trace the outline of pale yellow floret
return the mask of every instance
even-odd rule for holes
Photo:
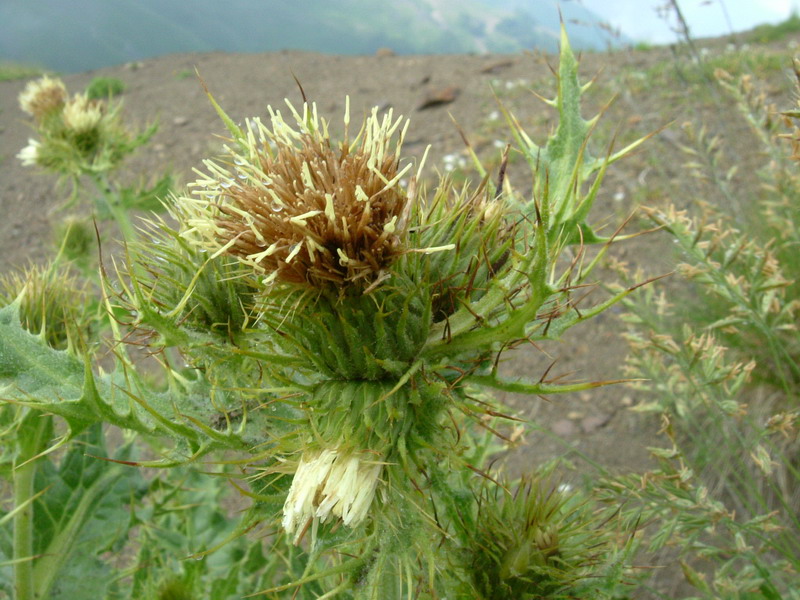
[[[307,223],[307,219],[311,218],[318,215],[324,211],[316,210],[312,210],[296,216],[289,219],[290,222],[300,227],[306,227]]]
[[[361,186],[362,185],[357,185],[355,188],[355,196],[358,201],[360,201],[365,202],[369,200],[368,196]]]
[[[335,223],[336,217],[334,203],[333,195],[329,193],[325,193],[325,214],[328,219],[331,223]]]
[[[41,144],[37,141],[29,138],[28,145],[21,150],[16,156],[21,161],[23,166],[33,166],[37,163],[39,148]]]
[[[337,248],[336,250],[339,257],[339,263],[344,266],[346,266],[349,261],[350,263],[350,260],[341,248]]]
[[[287,264],[289,263],[298,255],[302,248],[302,245],[298,243],[294,245],[294,246],[285,260]]]
[[[299,464],[283,509],[284,516],[282,523],[284,530],[290,535],[294,534],[293,543],[298,544],[307,523],[312,519],[319,519],[322,523],[334,518],[341,519],[346,526],[355,527],[365,520],[374,497],[383,465],[371,459],[367,453],[346,453],[328,449],[304,454]]]
[[[391,221],[385,224],[383,228],[384,232],[390,234],[395,232],[397,223],[397,217],[396,215],[392,217]]]
[[[77,94],[64,106],[63,115],[63,120],[64,124],[67,128],[79,133],[83,133],[91,130],[98,126],[103,116],[101,105],[88,99],[87,95]]]

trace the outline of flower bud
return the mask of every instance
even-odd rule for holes
[[[0,276],[0,307],[19,301],[19,316],[22,326],[31,333],[42,336],[49,346],[58,349],[73,347],[86,336],[93,318],[90,312],[86,286],[68,272],[52,265],[45,267],[31,266],[24,270]]]

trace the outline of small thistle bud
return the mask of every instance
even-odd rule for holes
[[[64,84],[60,79],[53,79],[45,76],[37,80],[29,82],[19,97],[19,103],[22,110],[31,115],[40,123],[48,115],[62,108],[68,100],[68,94]]]
[[[103,115],[103,104],[95,100],[90,100],[85,94],[76,94],[65,104],[63,112],[63,120],[65,127],[77,133],[84,133],[96,128],[102,119]]]
[[[177,203],[177,215],[184,225],[183,235],[208,250],[228,253],[265,275],[266,284],[274,281],[319,287],[326,284],[343,285],[358,282],[366,285],[381,278],[386,268],[403,250],[410,208],[408,197],[398,183],[409,167],[400,170],[398,157],[404,130],[395,144],[391,141],[401,125],[401,119],[392,120],[391,111],[380,120],[375,108],[355,140],[334,144],[329,137],[327,123],[317,117],[316,107],[304,105],[302,117],[289,105],[299,127],[295,129],[289,126],[278,111],[270,110],[271,128],[266,127],[259,119],[249,120],[239,153],[230,150],[230,163],[205,162],[210,175],[196,182],[191,197],[180,198]]]
[[[345,525],[352,527],[359,525],[366,517],[375,493],[383,465],[365,453],[356,453],[325,449],[321,451],[304,453],[294,477],[283,511],[283,527],[289,535],[295,533],[294,544],[299,543],[308,521],[314,517],[326,522],[332,517],[341,519]]]
[[[40,142],[33,139],[29,138],[28,145],[21,150],[16,156],[21,162],[23,166],[36,166],[39,155]]]
[[[498,488],[486,487],[482,504],[482,513],[473,548],[474,556],[473,570],[477,586],[493,598],[554,597],[587,597],[567,593],[593,578],[593,566],[600,562],[598,558],[608,548],[613,532],[612,528],[601,525],[603,516],[578,495],[561,493],[538,478],[524,479],[513,494],[501,493]],[[566,592],[565,596],[555,594],[556,590]]]
[[[86,336],[92,320],[85,286],[67,271],[59,270],[52,265],[48,267],[30,266],[26,271],[11,273],[0,277],[0,308],[19,300],[19,315],[22,326],[31,333],[42,336],[51,348],[62,349],[73,346]]]

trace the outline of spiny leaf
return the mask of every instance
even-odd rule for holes
[[[21,327],[16,303],[0,309],[0,401],[19,404],[61,416],[68,424],[70,437],[74,437],[94,423],[104,422],[149,435],[165,435],[192,444],[195,456],[219,447],[246,449],[265,440],[267,427],[257,412],[247,421],[254,431],[247,433],[243,424],[235,430],[223,431],[197,427],[191,423],[210,423],[215,413],[208,384],[203,379],[179,385],[175,383],[165,391],[155,391],[132,369],[119,367],[112,373],[95,375],[90,366],[67,352],[52,349],[38,336],[31,335]]]

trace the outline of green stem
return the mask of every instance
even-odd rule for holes
[[[466,378],[466,382],[496,389],[508,392],[533,395],[545,395],[563,393],[570,393],[592,389],[603,386],[619,383],[624,383],[631,380],[615,380],[584,382],[565,384],[553,384],[545,382],[531,382],[523,380],[511,381],[504,380],[492,375],[470,375]]]
[[[449,341],[444,341],[434,346],[430,346],[426,353],[427,356],[434,356],[444,354],[455,355],[461,352],[478,349],[488,348],[493,344],[525,337],[525,326],[535,320],[539,310],[552,291],[541,281],[532,281],[531,285],[532,289],[531,297],[521,306],[513,310],[506,320],[495,326],[485,326],[472,330],[468,330],[453,336]]]
[[[52,417],[44,416],[37,412],[28,414],[23,418],[18,434],[18,455],[15,461],[13,473],[14,502],[15,512],[13,526],[14,586],[16,600],[32,600],[36,599],[33,571],[34,573],[33,520],[34,512],[35,478],[37,466],[37,457],[45,448],[52,426]]]
[[[124,241],[130,243],[136,236],[136,232],[133,226],[127,211],[119,204],[119,194],[115,193],[109,180],[106,174],[102,173],[92,177],[93,182],[100,193],[100,197],[106,208],[113,217],[122,235]]]

